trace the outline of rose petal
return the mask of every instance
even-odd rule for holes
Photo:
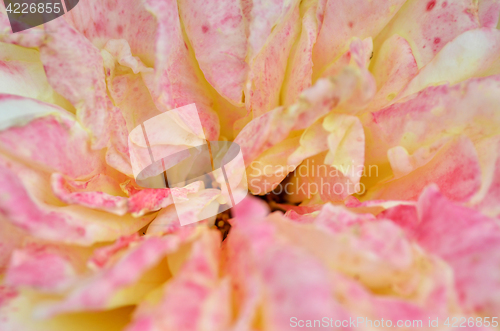
[[[375,42],[375,48],[374,52],[378,54],[379,48],[384,41],[396,34],[406,39],[412,47],[412,51],[419,68],[427,64],[445,45],[463,32],[480,27],[477,15],[477,1],[471,0],[460,0],[456,1],[440,0],[431,0],[425,1],[415,0],[411,0],[406,2],[378,36]]]
[[[40,60],[40,56],[37,50],[25,48],[16,45],[4,43],[0,43],[0,93],[11,94],[31,98],[58,105],[71,111],[74,111],[72,105],[66,100],[52,89],[47,80],[44,69]]]
[[[59,93],[71,102],[77,110],[77,117],[82,124],[92,132],[92,147],[97,150],[106,146],[109,137],[106,128],[109,119],[107,109],[109,100],[107,95],[103,69],[103,61],[98,50],[83,36],[62,19],[56,19],[45,24],[46,28],[58,30],[56,34],[52,34],[40,48],[40,54],[49,83]],[[67,61],[68,57],[72,61]]]
[[[376,36],[398,11],[404,1],[400,0],[395,0],[379,2],[354,1],[347,0],[343,1],[328,1],[322,15],[324,15],[323,23],[316,43],[314,47],[313,55],[314,69],[313,80],[315,80],[323,75],[323,71],[326,66],[334,61],[343,51],[352,37],[357,37],[363,39]],[[338,14],[343,12],[343,16]]]
[[[151,77],[146,78],[153,99],[158,109],[162,112],[195,103],[198,111],[203,129],[207,140],[216,140],[219,135],[219,125],[217,115],[213,110],[210,95],[202,74],[198,72],[194,58],[190,54],[189,47],[183,39],[177,4],[175,1],[170,0],[163,2],[156,0],[149,0],[146,7],[156,18],[158,22],[158,28],[156,34],[156,49],[155,74]]]
[[[382,183],[373,189],[373,194],[370,198],[392,200],[396,199],[411,200],[416,200],[424,188],[431,183],[436,183],[441,189],[446,196],[455,201],[466,201],[476,193],[480,187],[481,183],[481,171],[474,146],[468,138],[461,136],[447,143],[441,147],[434,157],[425,164],[406,175],[398,179],[391,180],[386,183]]]
[[[184,330],[188,331],[197,330],[223,330],[227,328],[230,320],[230,294],[227,281],[219,279],[219,249],[220,235],[214,231],[205,231],[201,236],[200,240],[195,242],[192,247],[187,259],[182,265],[178,273],[167,283],[158,303],[143,302],[139,307],[135,315],[134,320],[127,330],[139,330],[143,331],[166,329]]]
[[[498,58],[500,55],[500,31],[495,29],[483,28],[465,32],[454,39],[444,46],[429,63],[422,68],[416,77],[415,76],[397,98],[400,98],[417,92],[428,86],[447,82],[451,84],[455,84],[472,77],[488,76],[500,73],[500,65]]]
[[[377,93],[367,108],[374,109],[379,109],[393,100],[404,87],[418,72],[418,68],[409,43],[403,38],[397,35],[393,35],[383,43],[380,49],[374,57],[371,67],[371,72],[373,73],[378,89]]]
[[[246,85],[245,96],[245,100],[247,111],[255,118],[277,107],[280,102],[280,93],[286,70],[288,57],[297,35],[299,34],[299,21],[300,17],[298,5],[298,1],[294,0],[283,7],[282,17],[279,23],[275,26],[267,40],[260,51],[256,53],[252,53],[249,64],[250,68]],[[261,24],[261,20],[265,20],[266,16],[257,18],[258,12],[264,10],[264,6],[258,6],[259,3],[264,4],[264,1],[256,1],[252,9],[252,14],[253,20],[250,26],[250,34],[249,41],[253,51],[255,47],[252,42],[252,37],[253,29],[257,24]],[[283,1],[274,1],[277,3]]]
[[[19,125],[0,132],[0,144],[5,151],[23,160],[33,166],[37,166],[49,171],[57,171],[74,178],[83,177],[102,170],[102,162],[100,154],[89,149],[88,134],[75,120],[73,115],[55,107],[40,102],[36,102],[29,99],[11,96],[6,96],[0,100],[0,104],[8,109],[33,109],[33,113],[38,113],[42,115],[53,114],[31,120],[26,123],[26,119]]]
[[[110,39],[125,39],[130,45],[132,53],[145,61],[148,65],[152,65],[155,60],[154,39],[157,26],[153,16],[146,10],[143,2],[138,0],[127,1],[126,3],[116,0],[110,0],[100,1],[94,0],[80,3],[64,16],[67,21],[78,31],[91,41],[93,45],[101,50]],[[134,22],[134,24],[127,24],[127,22]]]
[[[155,215],[150,215],[138,219],[128,215],[120,217],[103,212],[97,211],[74,205],[65,207],[48,189],[50,186],[49,175],[40,171],[33,170],[2,157],[0,161],[0,175],[4,184],[1,188],[4,193],[0,202],[0,208],[2,216],[11,223],[24,230],[32,236],[58,242],[71,244],[75,243],[88,246],[96,242],[113,240],[122,235],[133,233],[149,222]]]
[[[288,62],[287,69],[281,93],[282,103],[286,106],[295,102],[297,98],[303,90],[311,86],[312,82],[313,63],[312,58],[312,51],[318,35],[320,23],[317,14],[320,10],[320,4],[315,1],[305,1],[300,4],[302,26],[302,30],[298,40],[291,50]]]
[[[200,67],[209,83],[223,96],[236,106],[243,106],[242,98],[248,67],[245,59],[247,52],[247,42],[245,22],[243,18],[241,4],[237,2],[225,0],[213,0],[208,2],[199,0],[185,0],[179,2],[179,11],[187,35],[193,48]]]
[[[166,273],[162,275],[157,280],[148,284],[141,284],[140,279],[148,270],[156,266],[165,255],[173,252],[178,249],[180,242],[176,236],[168,236],[163,238],[151,237],[142,241],[135,247],[131,248],[115,263],[111,266],[101,270],[90,278],[85,280],[60,301],[55,303],[41,303],[37,309],[39,316],[49,317],[58,314],[76,311],[87,311],[108,309],[126,305],[135,301],[152,289],[162,284],[168,277],[168,270],[162,270]],[[135,293],[120,293],[135,284],[144,288],[137,287]]]
[[[419,199],[417,209],[418,221],[414,223],[413,237],[418,241],[420,245],[430,252],[439,256],[452,266],[455,276],[455,285],[458,292],[460,301],[467,312],[475,312],[483,314],[495,313],[500,308],[500,302],[497,294],[500,274],[497,267],[499,258],[500,228],[495,221],[473,210],[458,205],[450,201],[441,194],[434,185],[424,191]]]
[[[497,0],[481,0],[478,4],[478,13],[480,22],[482,27],[496,28],[499,20],[500,10],[500,2]]]

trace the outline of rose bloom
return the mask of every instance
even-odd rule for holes
[[[387,328],[447,330],[459,326],[481,329],[497,329],[500,306],[500,38],[498,27],[500,1],[494,0],[81,0],[71,12],[40,27],[12,34],[3,2],[0,8],[0,330],[248,331],[313,330],[335,329],[356,330]],[[145,121],[170,110],[196,103],[206,140],[236,141],[242,148],[251,195],[229,212],[214,219],[181,226],[178,217],[196,217],[221,194],[196,185],[183,188],[191,206],[176,211],[169,188],[143,188],[134,181],[127,135]],[[190,140],[166,131],[161,146],[190,146]],[[183,128],[188,132],[193,128],[188,121]]]

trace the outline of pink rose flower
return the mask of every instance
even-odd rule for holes
[[[448,330],[462,324],[477,329],[497,329],[500,307],[500,65],[499,0],[380,0],[288,0],[204,0],[82,0],[68,13],[39,27],[12,34],[3,2],[0,9],[0,330],[247,331],[310,329],[369,330],[387,328]],[[224,192],[195,183],[175,189],[190,203],[175,207],[173,189],[144,187],[136,183],[128,138],[134,129],[168,111],[195,103],[206,140],[233,141],[241,146],[250,193],[261,198],[248,197],[228,213],[181,227],[179,217],[197,217],[219,203]],[[171,126],[159,133],[158,148],[193,147],[195,139]],[[184,121],[183,132],[196,132],[196,123]]]

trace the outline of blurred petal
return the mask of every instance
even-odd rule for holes
[[[240,203],[247,205],[239,207],[236,211],[236,219],[232,221],[233,226],[227,240],[225,252],[228,258],[226,265],[227,271],[231,275],[237,301],[239,303],[235,326],[235,330],[248,330],[248,325],[265,325],[274,330],[289,330],[292,317],[305,320],[321,319],[324,315],[335,319],[348,318],[348,315],[333,298],[327,270],[316,257],[284,240],[284,236],[279,236],[278,227],[262,219],[265,213],[252,198]]]
[[[228,326],[231,313],[228,281],[219,279],[219,251],[220,235],[214,231],[206,231],[201,234],[200,239],[194,243],[186,260],[182,265],[179,271],[166,285],[161,296],[157,302],[150,302],[146,301],[141,304],[136,312],[132,324],[125,330],[132,331],[138,331],[167,330],[167,329],[191,331],[198,330],[216,331],[225,330]]]
[[[77,243],[81,245],[90,245],[96,242],[114,240],[122,235],[132,233],[138,230],[148,223],[154,215],[140,218],[134,218],[128,215],[120,217],[103,212],[97,211],[74,205],[70,206],[62,206],[47,188],[50,188],[49,176],[4,159],[0,159],[0,173],[3,185],[1,190],[5,193],[0,200],[0,208],[2,216],[10,222],[36,237],[63,243]]]
[[[500,273],[497,268],[499,256],[500,234],[500,228],[494,220],[484,216],[473,210],[458,205],[448,200],[439,192],[434,185],[425,190],[419,200],[417,208],[418,220],[413,227],[413,236],[419,243],[423,247],[430,252],[442,258],[452,266],[455,276],[455,285],[459,294],[460,301],[467,312],[476,312],[482,314],[491,314],[499,310],[500,302],[497,293],[499,285]]]
[[[497,0],[480,0],[478,4],[478,13],[480,22],[482,27],[496,28],[499,20],[500,10],[500,2]]]
[[[99,271],[89,279],[85,279],[64,298],[57,303],[41,303],[37,309],[39,316],[49,317],[58,314],[77,311],[86,311],[110,309],[135,303],[149,291],[163,283],[170,275],[164,264],[159,266],[160,274],[156,276],[156,281],[145,282],[141,283],[140,279],[150,269],[156,266],[165,255],[173,252],[178,249],[180,242],[178,238],[173,236],[168,236],[163,238],[151,237],[140,241],[136,246],[131,248],[112,265]],[[129,286],[136,286],[134,291],[125,292]]]
[[[13,252],[6,275],[5,281],[10,285],[18,287],[28,287],[43,291],[55,291],[66,288],[74,279],[76,272],[68,258],[53,252],[41,250],[21,249]]]
[[[491,76],[486,78],[472,79],[453,86],[444,85],[433,87],[429,87],[422,91],[388,107],[366,115],[363,119],[367,141],[366,150],[371,151],[367,155],[367,163],[380,165],[387,162],[387,153],[389,149],[398,146],[404,147],[409,154],[413,154],[418,148],[429,146],[445,137],[454,137],[459,134],[466,135],[475,143],[485,138],[499,133],[498,129],[500,120],[497,108],[500,86],[499,76]]]

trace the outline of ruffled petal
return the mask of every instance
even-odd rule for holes
[[[3,184],[2,191],[6,192],[0,200],[1,215],[10,222],[35,237],[62,243],[88,245],[98,242],[114,240],[122,235],[135,232],[151,221],[154,215],[150,215],[135,219],[131,215],[117,216],[104,212],[88,209],[77,205],[65,206],[48,190],[50,184],[48,175],[25,167],[5,159],[0,159],[0,174]]]
[[[243,128],[235,140],[241,148],[247,166],[259,155],[268,148],[284,140],[292,131],[305,129],[336,107],[342,107],[346,110],[357,111],[359,104],[367,103],[375,91],[373,81],[366,81],[366,78],[358,68],[351,66],[346,66],[336,76],[319,80],[312,86],[302,92],[297,102],[287,107],[279,107],[253,120]]]
[[[391,157],[399,174],[406,173],[418,163],[428,158],[439,145],[439,141],[457,138],[459,134],[468,137],[473,143],[476,151],[465,149],[462,155],[468,154],[467,160],[477,163],[474,159],[482,161],[485,151],[484,147],[481,151],[477,148],[483,140],[498,134],[498,124],[500,120],[496,111],[496,106],[498,102],[499,77],[494,76],[469,80],[454,86],[443,85],[435,87],[429,87],[417,94],[408,97],[386,108],[367,115],[363,118],[367,143],[366,150],[368,150],[366,164],[375,165],[380,171],[372,180],[378,181],[390,179],[394,174],[391,170],[387,171],[387,166]],[[474,176],[461,178],[470,183],[479,175],[473,175],[474,170],[470,169],[465,171]],[[414,160],[403,166],[402,160],[409,160],[404,154],[413,155]],[[474,191],[475,184],[467,190],[468,194],[460,195],[464,198]],[[416,158],[421,160],[411,165]],[[451,173],[443,168],[444,172]],[[459,163],[464,164],[465,159]],[[452,167],[457,169],[456,164]]]

